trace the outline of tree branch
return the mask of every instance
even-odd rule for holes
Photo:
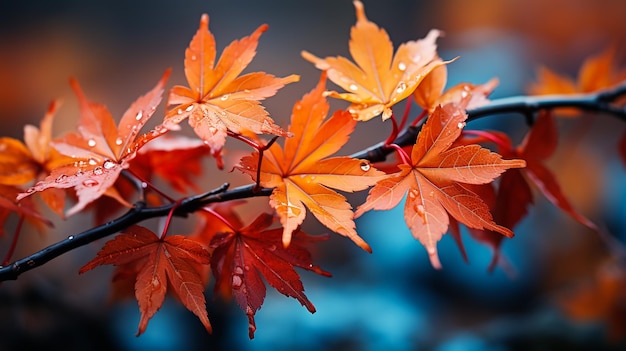
[[[468,121],[488,116],[509,113],[519,113],[527,116],[544,109],[567,108],[577,108],[583,110],[610,114],[626,122],[626,108],[617,106],[613,104],[618,100],[626,97],[626,82],[616,88],[593,94],[540,96],[522,96],[493,100],[487,105],[468,111]],[[49,246],[29,256],[19,260],[5,267],[0,267],[0,281],[16,280],[20,274],[40,266],[57,257],[67,252],[123,230],[146,219],[167,216],[176,203],[155,207],[147,207],[145,203],[141,201],[135,204],[129,211],[120,217],[107,223],[68,237],[64,240]],[[209,204],[239,199],[271,195],[273,188],[258,188],[256,184],[251,184],[228,190],[228,183],[209,192],[185,198],[175,210],[174,215],[183,218]],[[366,159],[372,162],[384,161],[389,153],[393,152],[392,148],[386,147],[383,142],[351,155],[352,158]],[[401,146],[414,144],[422,124],[408,127],[399,134],[393,143]]]

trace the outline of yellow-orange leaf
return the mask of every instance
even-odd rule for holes
[[[440,264],[435,245],[448,230],[450,215],[459,222],[471,228],[484,228],[498,232],[510,237],[514,235],[509,229],[494,223],[488,205],[467,184],[485,184],[491,182],[507,169],[525,167],[524,160],[505,160],[499,155],[477,145],[451,147],[463,129],[467,115],[464,111],[465,106],[451,103],[437,108],[423,127],[412,150],[410,164],[399,164],[400,171],[390,175],[376,184],[371,190],[365,203],[358,207],[355,216],[357,217],[369,210],[387,210],[393,208],[406,196],[404,214],[405,220],[414,237],[420,241],[427,249],[433,266],[439,268]]]
[[[425,38],[417,41],[410,41],[401,45],[394,55],[393,46],[386,31],[367,19],[363,5],[360,1],[353,1],[356,9],[357,24],[352,27],[349,47],[354,63],[343,57],[327,57],[322,59],[306,51],[302,51],[302,56],[307,60],[315,64],[318,69],[327,71],[329,79],[348,92],[342,93],[333,91],[328,93],[331,97],[347,100],[352,103],[349,108],[355,119],[365,121],[374,118],[382,113],[383,120],[391,117],[391,107],[411,95],[420,82],[435,68],[447,63],[437,58],[435,41],[440,34],[439,30],[431,30]]]
[[[270,198],[270,204],[276,211],[284,228],[283,235],[283,243],[286,247],[290,243],[292,233],[304,220],[307,208],[323,224],[333,231],[350,238],[363,249],[371,251],[366,242],[356,233],[352,209],[345,197],[332,189],[351,192],[367,189],[385,174],[371,166],[367,160],[360,160],[347,157],[329,157],[340,149],[348,140],[350,134],[357,123],[347,111],[337,111],[329,119],[325,119],[328,112],[329,106],[324,96],[326,78],[323,73],[318,86],[294,105],[289,130],[294,136],[285,141],[284,150],[276,142],[264,153],[260,173],[260,185],[275,188]],[[257,152],[243,158],[237,168],[246,173],[256,180],[259,153]]]
[[[252,60],[256,53],[259,37],[269,26],[263,25],[249,36],[233,42],[225,48],[219,60],[215,64],[216,54],[215,38],[208,28],[209,17],[205,14],[201,16],[200,26],[185,52],[185,74],[190,87],[176,86],[171,89],[167,105],[172,107],[165,117],[163,124],[170,129],[179,129],[178,123],[189,117],[189,123],[200,138],[215,151],[223,148],[228,130],[237,134],[248,130],[258,134],[273,134],[281,136],[289,136],[284,130],[275,124],[259,101],[273,95],[286,84],[298,81],[300,76],[292,75],[281,78],[262,72],[255,72],[239,76]]]

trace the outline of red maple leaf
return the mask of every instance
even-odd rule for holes
[[[294,267],[303,268],[324,276],[331,276],[317,266],[313,265],[310,253],[304,245],[327,239],[327,236],[312,237],[298,230],[294,234],[291,244],[287,249],[282,244],[282,228],[266,229],[275,221],[272,215],[263,213],[254,222],[242,229],[219,233],[213,237],[211,246],[214,250],[211,259],[211,265],[216,281],[215,291],[231,292],[241,309],[248,315],[249,325],[249,337],[253,339],[256,328],[254,316],[263,303],[266,293],[266,289],[262,277],[273,287],[282,294],[296,299],[312,313],[316,310],[304,293],[304,288],[299,276]]]
[[[204,286],[196,265],[206,265],[210,263],[209,252],[197,242],[181,235],[176,235],[160,238],[148,229],[140,226],[133,226],[128,228],[121,234],[106,243],[94,259],[89,262],[80,269],[79,273],[83,273],[101,265],[109,264],[119,266],[131,272],[131,276],[136,272],[135,293],[141,314],[137,335],[143,334],[149,321],[162,305],[169,287],[182,304],[198,317],[208,332],[212,332],[205,305]]]
[[[88,101],[75,79],[70,82],[78,98],[80,105],[80,118],[78,124],[78,133],[69,133],[62,138],[52,142],[53,147],[63,154],[72,157],[74,162],[54,168],[47,177],[19,195],[20,199],[37,192],[52,188],[74,188],[79,201],[66,213],[71,215],[80,211],[88,204],[104,195],[111,196],[123,204],[130,206],[127,202],[112,186],[118,178],[122,170],[129,168],[129,162],[135,157],[138,150],[149,141],[165,133],[167,129],[156,129],[142,135],[139,132],[155,111],[161,100],[165,83],[171,71],[167,70],[161,79],[152,90],[134,102],[124,114],[117,126],[109,112],[104,105]]]
[[[208,28],[209,17],[205,14],[201,16],[200,26],[185,53],[185,74],[190,87],[176,86],[171,89],[167,105],[174,107],[166,114],[163,125],[171,129],[179,129],[178,123],[187,118],[195,133],[216,152],[222,149],[228,131],[235,133],[250,131],[257,134],[267,133],[282,136],[289,136],[286,132],[275,124],[259,101],[273,95],[286,84],[298,81],[300,76],[293,75],[283,78],[278,78],[263,72],[254,72],[239,76],[256,54],[256,49],[260,35],[268,29],[267,25],[260,26],[252,35],[233,42],[225,48],[219,60],[215,64],[216,46],[214,37]]]
[[[451,147],[460,135],[466,120],[465,106],[451,103],[436,109],[430,116],[420,132],[411,153],[411,164],[399,164],[400,171],[389,175],[374,186],[370,191],[365,203],[358,207],[355,216],[357,217],[370,210],[387,210],[394,207],[407,195],[404,211],[405,220],[414,237],[419,240],[427,249],[433,266],[437,268],[441,266],[437,253],[436,244],[449,229],[449,215],[470,228],[487,228],[512,238],[513,232],[493,221],[488,205],[467,184],[486,184],[491,182],[507,169],[525,167],[524,160],[505,160],[499,155],[477,145]]]

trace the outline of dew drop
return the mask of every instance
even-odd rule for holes
[[[122,145],[123,141],[124,140],[120,137],[118,137],[117,139],[116,137],[115,144],[118,146]]]
[[[464,89],[461,93],[461,97],[464,98],[466,98],[469,94],[469,92],[465,90]]]
[[[193,110],[194,109],[194,105],[190,105],[184,110],[187,112],[189,112]]]
[[[161,285],[160,281],[156,278],[155,277],[152,281],[152,285],[156,288],[157,288]]]
[[[220,100],[224,101],[228,100],[229,96],[228,94],[223,94],[225,95],[221,96]]]
[[[109,170],[115,167],[116,165],[116,163],[110,160],[106,160],[103,165],[104,168],[108,170]],[[95,174],[95,169],[94,172]]]
[[[69,240],[73,240],[74,238],[73,234],[72,236],[71,234],[70,237],[69,235],[67,239]]]
[[[96,140],[94,139],[89,139],[87,143],[89,147],[95,147],[96,145]]]
[[[242,267],[240,266],[236,266],[233,271],[234,274],[239,275],[243,274],[244,272]]]
[[[55,181],[58,183],[60,183],[64,181],[68,178],[66,175],[60,175]]]
[[[350,84],[349,89],[349,90],[354,91],[358,90],[358,86],[355,84]]]
[[[235,289],[240,289],[243,283],[242,277],[239,275],[233,275],[232,278],[232,287]]]
[[[88,160],[88,164],[93,166],[97,164],[97,160],[93,158],[91,158]]]
[[[197,60],[197,56],[196,55],[192,55],[191,58],[192,62],[193,61]]]
[[[366,162],[362,162],[360,165],[360,169],[365,172],[369,171],[371,168],[370,164]]]
[[[396,90],[397,93],[401,93],[405,91],[407,87],[405,82],[400,82],[397,87]]]
[[[148,186],[147,182],[142,182],[141,185],[142,188],[145,189],[148,187]]]
[[[400,62],[398,65],[398,69],[401,71],[405,71],[407,67],[405,63],[404,62]]]
[[[140,110],[135,117],[136,120],[138,121],[142,119],[143,117],[143,112],[144,111]]]
[[[179,108],[178,110],[177,108],[177,114],[179,114],[179,115],[183,113],[183,110]]]
[[[85,179],[82,184],[86,187],[93,187],[98,185],[99,184],[98,181],[91,179]]]
[[[416,209],[418,214],[423,217],[425,213],[425,209],[423,205],[419,204],[421,205],[418,205]]]
[[[457,125],[458,128],[461,129],[464,127],[465,127],[466,123],[464,122],[459,122]]]
[[[217,128],[213,127],[209,127],[208,130],[211,134],[215,135],[217,132]]]
[[[273,244],[269,246],[268,249],[270,251],[275,251],[277,247],[275,247],[277,246]]]
[[[93,173],[96,175],[99,175],[103,174],[103,168],[99,166],[93,169]]]
[[[250,266],[249,265],[245,265],[244,267],[245,271],[249,271],[250,270]]]
[[[35,188],[33,187],[29,188],[26,190],[26,193],[33,193],[35,190]]]

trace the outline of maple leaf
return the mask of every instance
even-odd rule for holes
[[[420,82],[435,68],[448,63],[437,58],[435,41],[440,34],[439,30],[431,30],[425,38],[420,40],[406,42],[400,46],[393,56],[393,46],[386,31],[367,19],[363,5],[360,1],[354,1],[357,20],[356,25],[352,27],[349,49],[355,63],[343,57],[327,57],[322,59],[306,51],[301,52],[303,57],[314,64],[319,69],[326,71],[330,80],[348,93],[328,92],[329,96],[351,102],[349,110],[357,120],[366,121],[382,114],[383,121],[390,118],[392,114],[391,107],[411,95]]]
[[[568,77],[557,74],[542,65],[537,71],[538,81],[530,85],[529,89],[529,93],[534,95],[561,94],[589,93],[612,87],[620,83],[626,79],[626,69],[619,70],[616,66],[615,62],[616,48],[611,46],[604,51],[589,58],[585,61],[579,70],[577,80],[575,81]]]
[[[548,111],[542,111],[520,145],[514,147],[508,135],[504,133],[493,131],[478,133],[489,138],[474,138],[472,142],[493,142],[497,145],[499,153],[508,158],[517,158],[525,160],[527,166],[522,169],[511,169],[501,176],[492,210],[494,221],[512,230],[528,213],[528,208],[534,202],[531,186],[538,189],[548,200],[575,220],[593,230],[597,230],[597,226],[574,208],[561,189],[555,176],[543,163],[556,151],[558,140],[558,135],[554,118]],[[494,256],[489,268],[491,271],[501,258],[500,251],[500,246],[504,237],[488,229],[469,229],[470,233],[475,239],[488,245],[494,250]]]
[[[310,253],[304,245],[327,239],[328,236],[312,237],[298,230],[294,232],[292,244],[286,249],[282,244],[282,228],[267,229],[274,221],[273,215],[262,213],[251,224],[244,228],[228,232],[219,233],[212,238],[211,246],[214,250],[211,259],[211,267],[216,278],[215,291],[231,292],[241,309],[248,315],[249,325],[249,338],[253,339],[256,328],[254,316],[263,303],[266,293],[266,289],[262,278],[283,295],[295,298],[313,314],[316,308],[308,299],[304,293],[304,288],[299,276],[294,267],[303,268],[324,276],[331,275],[317,266],[313,265]]]
[[[225,48],[217,64],[215,64],[216,48],[214,37],[208,28],[209,16],[203,13],[200,26],[185,52],[185,74],[190,87],[176,86],[171,89],[167,104],[174,107],[165,116],[163,125],[171,129],[179,129],[178,123],[186,118],[197,135],[215,151],[222,149],[228,131],[235,133],[250,131],[257,134],[273,134],[281,136],[289,136],[284,130],[275,124],[259,101],[273,95],[286,84],[298,81],[300,76],[292,75],[281,78],[262,72],[249,73],[239,76],[255,55],[259,37],[269,26],[263,25],[250,35],[232,43]]]
[[[577,286],[566,294],[562,294],[558,303],[559,307],[571,318],[578,321],[602,321],[606,323],[608,339],[613,342],[620,342],[625,339],[626,331],[626,298],[624,294],[626,287],[626,269],[617,262],[607,262],[597,269],[592,279]]]
[[[356,209],[355,218],[370,210],[387,210],[394,207],[407,195],[404,210],[405,220],[414,237],[420,241],[427,249],[432,265],[437,268],[441,267],[436,248],[436,243],[449,228],[449,215],[469,228],[486,228],[510,237],[514,236],[512,231],[494,222],[488,206],[467,184],[486,184],[491,182],[503,172],[510,168],[525,167],[525,161],[516,159],[506,160],[499,155],[477,145],[450,147],[461,133],[467,118],[463,105],[450,103],[436,109],[424,125],[411,152],[411,164],[399,164],[400,171],[389,175],[380,181],[371,189],[365,202]]]
[[[180,136],[172,136],[166,135],[149,143],[138,151],[137,157],[133,159],[129,168],[143,180],[150,181],[155,174],[164,180],[175,190],[181,193],[185,193],[188,188],[199,193],[200,189],[193,180],[191,176],[199,176],[203,170],[201,158],[211,154],[211,149],[199,139]]]
[[[140,226],[133,226],[128,228],[121,234],[106,243],[94,259],[90,261],[79,270],[81,274],[101,265],[107,264],[129,268],[131,272],[136,272],[135,293],[141,314],[137,335],[143,334],[149,321],[162,305],[169,287],[184,306],[198,317],[208,332],[212,332],[205,305],[204,286],[199,273],[194,265],[199,264],[206,265],[210,263],[209,252],[197,242],[181,235],[176,235],[160,238],[148,229]]]
[[[420,82],[413,93],[413,98],[417,104],[429,113],[433,113],[435,109],[438,105],[444,105],[451,102],[459,103],[464,99],[469,98],[466,109],[470,110],[479,107],[488,103],[487,97],[495,88],[498,84],[498,79],[494,78],[482,85],[476,85],[468,83],[460,83],[443,92],[447,81],[447,66],[443,65],[435,68]]]
[[[53,225],[51,221],[46,218],[37,208],[35,203],[31,199],[27,199],[18,203],[15,199],[22,189],[11,185],[0,184],[0,236],[4,236],[4,225],[10,214],[15,213],[20,216],[24,216],[38,226],[45,225],[50,227]]]
[[[138,150],[149,141],[164,134],[167,130],[162,127],[139,136],[140,130],[153,114],[161,100],[165,83],[170,73],[168,69],[154,88],[145,95],[136,100],[123,115],[117,127],[109,112],[104,105],[88,101],[76,80],[71,80],[71,85],[80,103],[80,116],[78,124],[78,133],[72,132],[57,140],[52,141],[53,147],[61,153],[72,157],[75,162],[53,168],[46,178],[17,197],[21,199],[33,193],[51,188],[74,188],[78,197],[78,202],[67,212],[68,216],[81,211],[84,207],[104,194],[114,198],[124,205],[130,206],[112,186],[118,178],[122,170],[129,167],[129,162],[135,157]]]
[[[39,127],[27,124],[24,128],[24,143],[16,139],[6,137],[0,139],[0,183],[10,185],[20,185],[43,179],[54,167],[70,162],[69,157],[62,155],[50,146],[52,130],[52,124],[55,113],[60,105],[60,101],[52,101]],[[62,217],[65,201],[65,191],[58,189],[50,189],[41,193],[41,197],[49,207]]]
[[[370,165],[369,161],[343,157],[328,157],[339,150],[347,141],[357,122],[351,116],[347,111],[337,110],[329,119],[325,120],[330,106],[323,95],[327,76],[322,74],[318,86],[296,103],[293,109],[289,129],[294,136],[285,140],[284,150],[275,142],[263,155],[259,182],[261,186],[274,188],[270,198],[270,206],[275,209],[284,228],[283,242],[286,247],[289,243],[292,233],[304,220],[306,214],[305,205],[321,223],[333,231],[350,238],[363,249],[371,252],[369,245],[356,233],[352,209],[345,197],[332,189],[351,192],[365,189],[372,185],[384,174]],[[255,152],[250,156],[243,157],[236,167],[256,180],[259,153]]]

